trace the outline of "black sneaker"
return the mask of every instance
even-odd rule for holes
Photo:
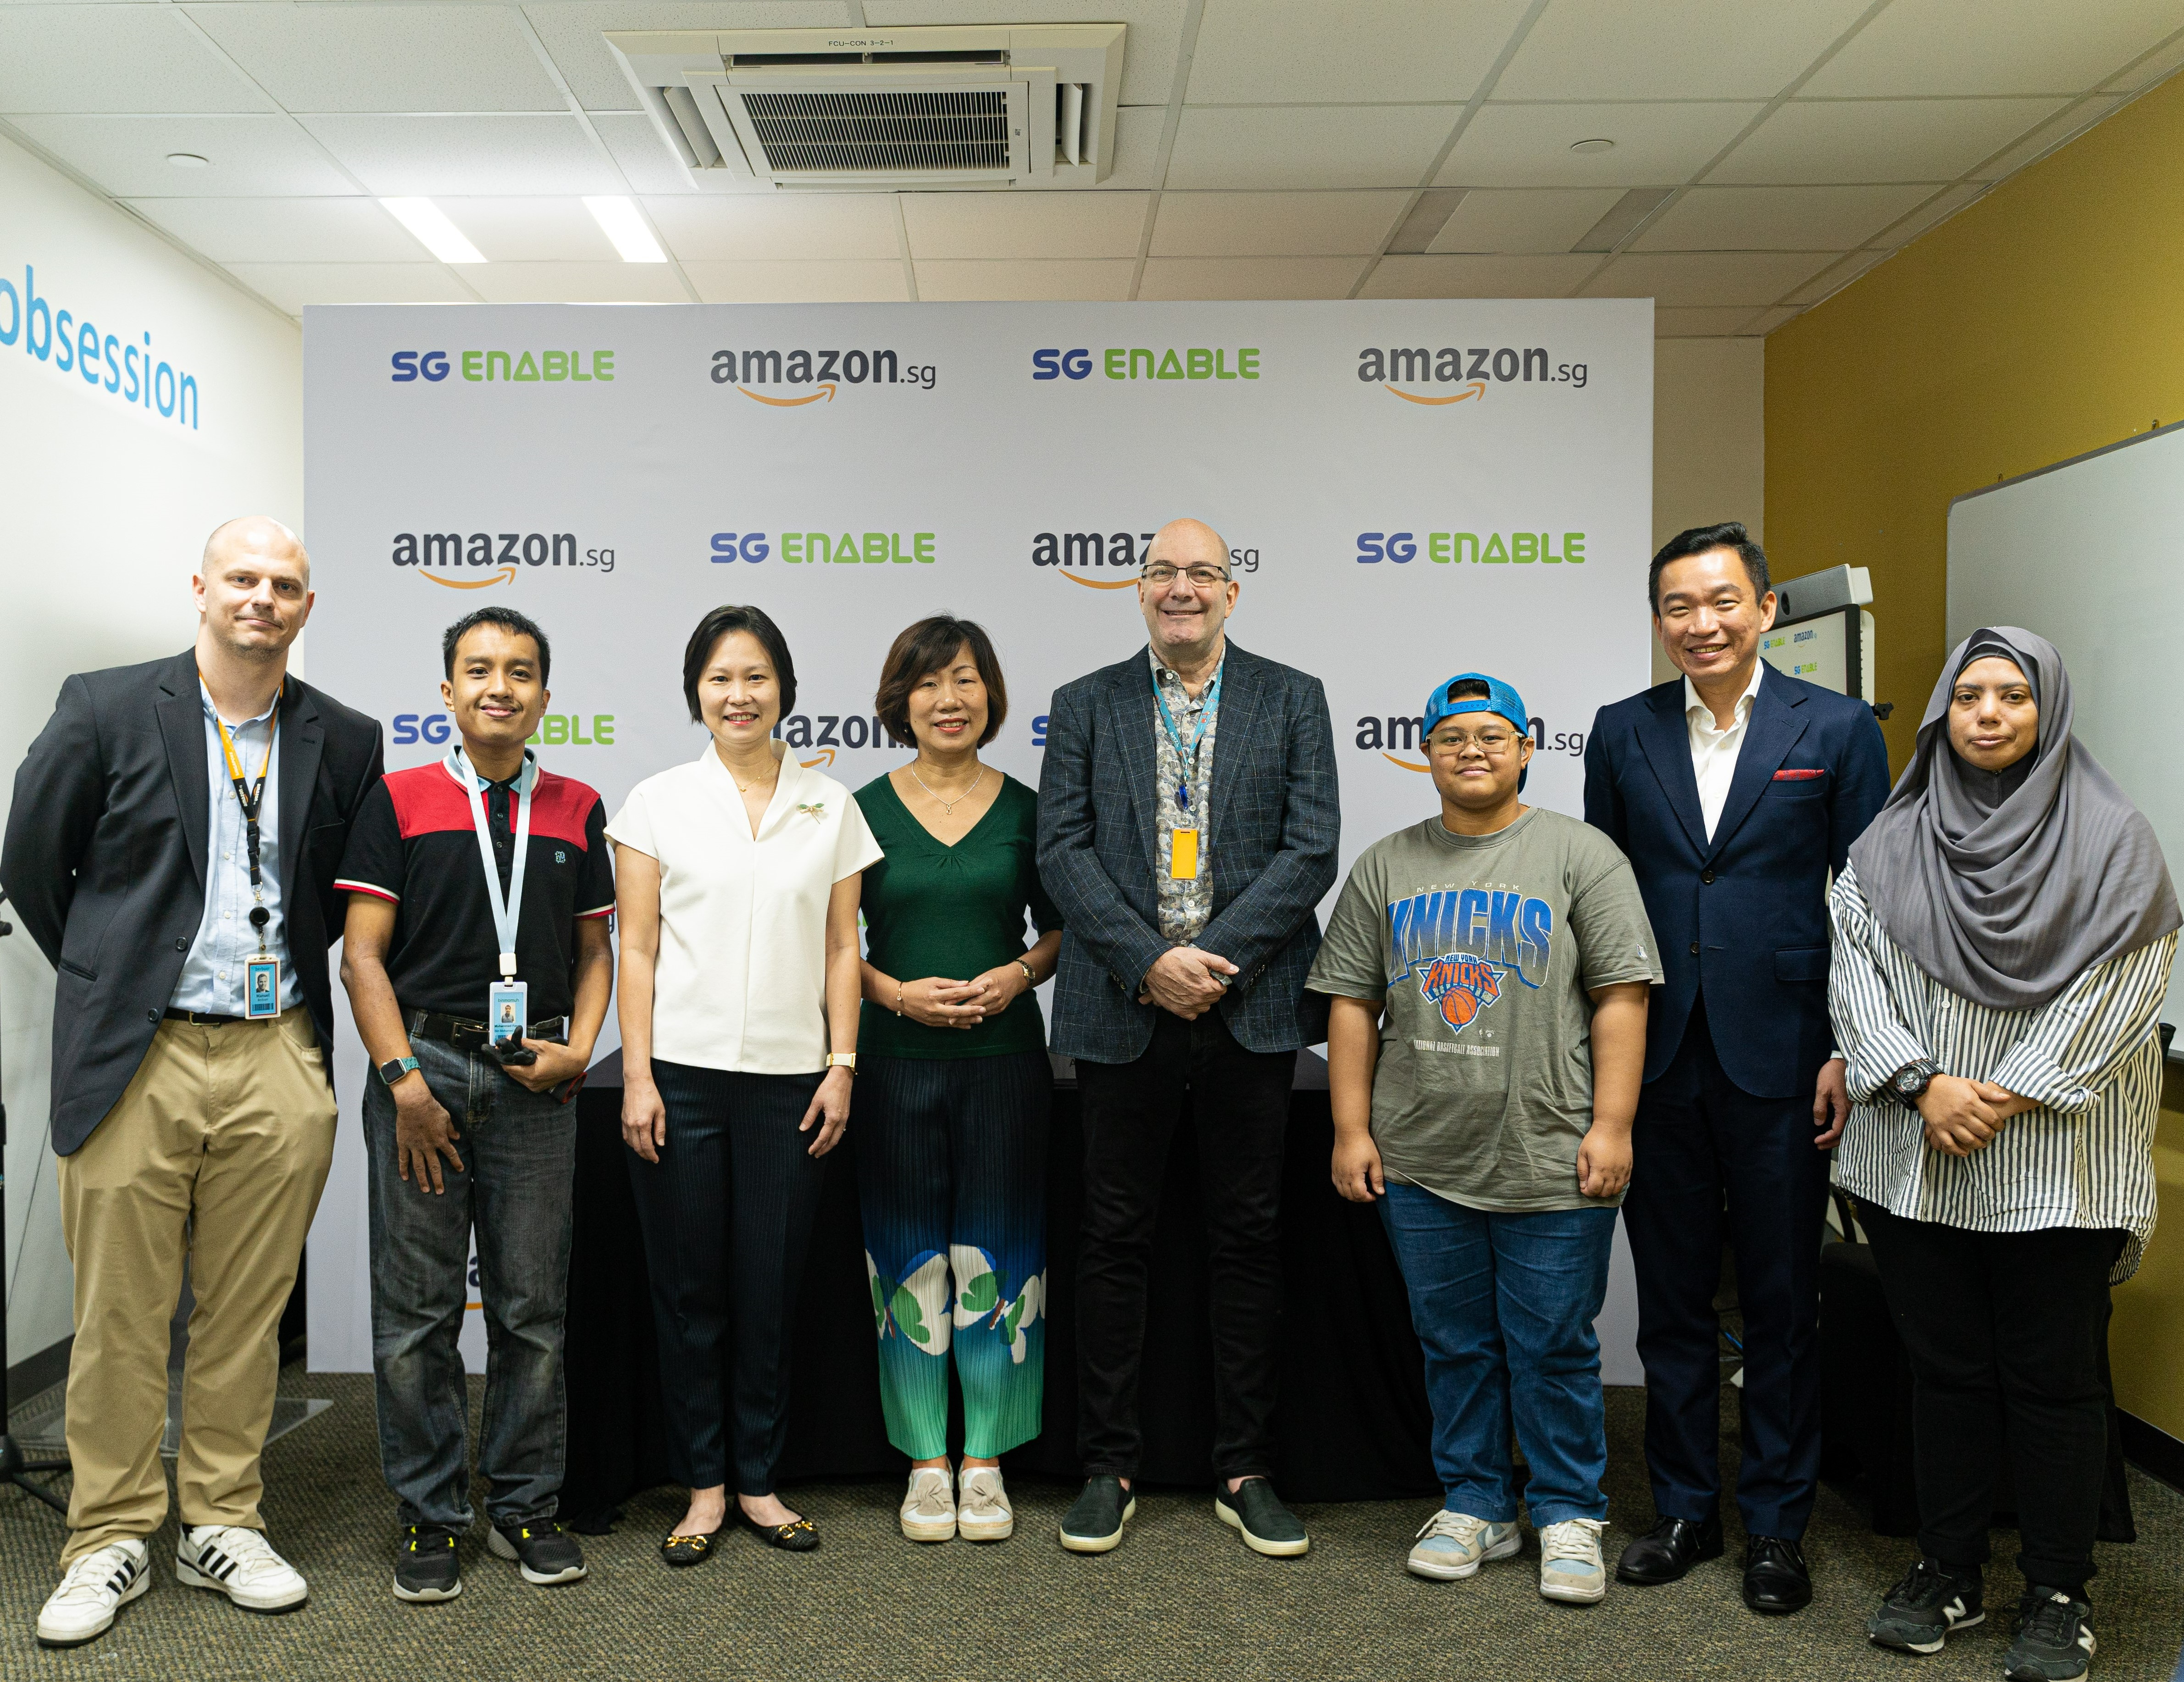
[[[488,1534],[488,1549],[499,1557],[516,1562],[524,1579],[533,1585],[548,1586],[582,1580],[588,1572],[579,1545],[554,1518],[543,1518],[523,1523],[493,1526]]]
[[[2036,1585],[2028,1588],[2019,1603],[2015,1638],[2003,1658],[2003,1671],[2009,1682],[2073,1682],[2086,1676],[2096,1645],[2088,1603],[2061,1590]]]
[[[1984,1622],[1982,1580],[1978,1570],[1963,1575],[1947,1571],[1935,1561],[1921,1557],[1886,1596],[1880,1608],[1868,1620],[1867,1635],[1875,1645],[1918,1655],[1930,1655],[1942,1650],[1949,1634]]]
[[[434,1602],[451,1600],[462,1594],[455,1533],[443,1526],[424,1524],[406,1527],[401,1534],[393,1590],[397,1598],[409,1602]]]
[[[1304,1554],[1310,1546],[1305,1526],[1280,1502],[1269,1481],[1262,1476],[1245,1479],[1233,1493],[1227,1490],[1225,1479],[1217,1484],[1214,1502],[1215,1515],[1223,1523],[1236,1529],[1249,1549],[1268,1557],[1292,1557]]]
[[[1119,1544],[1125,1523],[1134,1514],[1134,1495],[1123,1487],[1118,1477],[1104,1475],[1089,1478],[1080,1495],[1061,1524],[1058,1538],[1063,1549],[1078,1553],[1102,1553],[1112,1550]]]

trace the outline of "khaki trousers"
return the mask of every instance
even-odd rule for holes
[[[337,1114],[326,1061],[307,1011],[299,1006],[273,1020],[207,1027],[164,1020],[125,1094],[78,1151],[57,1161],[64,1239],[74,1265],[75,1337],[67,1392],[67,1445],[75,1474],[62,1565],[115,1540],[148,1536],[164,1523],[169,1496],[159,1452],[167,1409],[170,1331],[187,1258],[195,1295],[183,1384],[177,1500],[182,1523],[260,1529],[260,1453],[272,1414],[278,1368],[277,1329],[332,1158]]]

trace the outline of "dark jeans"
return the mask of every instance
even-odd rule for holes
[[[728,1484],[732,1449],[736,1493],[769,1495],[787,1431],[791,1324],[826,1162],[808,1154],[818,1130],[798,1131],[822,1075],[766,1075],[685,1066],[655,1058],[652,1073],[666,1108],[666,1142],[655,1165],[630,1152],[629,1171],[646,1252],[659,1350],[671,1473],[694,1490]],[[724,1401],[733,1424],[724,1440]]]
[[[1162,1011],[1147,1051],[1127,1065],[1077,1061],[1085,1150],[1083,1219],[1078,1273],[1080,1412],[1079,1450],[1087,1475],[1135,1476],[1140,1450],[1139,1385],[1145,1324],[1149,1261],[1172,1138],[1188,1091],[1199,1143],[1199,1172],[1208,1223],[1212,1334],[1215,1383],[1214,1473],[1223,1479],[1271,1472],[1282,1278],[1278,1245],[1279,1197],[1295,1052],[1254,1053],[1238,1044],[1215,1009],[1190,1022]]]
[[[492,1059],[420,1037],[411,1045],[428,1088],[449,1114],[464,1169],[441,1163],[444,1193],[437,1195],[401,1178],[395,1145],[396,1105],[391,1091],[375,1077],[366,1078],[363,1106],[368,1171],[374,1367],[383,1477],[401,1503],[401,1523],[466,1528],[471,1520],[465,1454],[467,1394],[458,1339],[471,1293],[467,1271],[473,1230],[489,1353],[477,1462],[488,1481],[487,1513],[494,1524],[515,1525],[554,1515],[563,1473],[566,1437],[563,1348],[576,1136],[576,1108],[517,1085]]]
[[[1912,1367],[1914,1464],[1921,1518],[1920,1551],[1949,1567],[1968,1568],[1986,1562],[1994,1476],[2006,1445],[2016,1490],[2020,1569],[2028,1583],[2081,1593],[2095,1570],[2092,1554],[2107,1460],[2109,1399],[2101,1369],[2109,1314],[2108,1277],[2128,1236],[2119,1230],[2058,1228],[2011,1234],[1981,1233],[1900,1217],[1862,1202],[1858,1212],[1869,1238],[1890,1312]]]
[[[1639,1308],[1638,1349],[1646,1375],[1646,1451],[1658,1515],[1700,1521],[1719,1510],[1721,1327],[1715,1309],[1724,1231],[1734,1254],[1745,1345],[1738,1502],[1748,1534],[1797,1540],[1804,1533],[1816,1491],[1820,1451],[1818,1265],[1826,1198],[1828,1155],[1815,1148],[1811,1094],[1780,1100],[1757,1098],[1737,1087],[1721,1069],[1702,1001],[1694,1006],[1678,1055],[1658,1078],[1642,1088],[1633,1135],[1634,1171],[1623,1214],[1633,1257]]]

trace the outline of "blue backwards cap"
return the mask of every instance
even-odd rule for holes
[[[1423,716],[1423,736],[1429,737],[1439,721],[1448,716],[1480,711],[1494,713],[1507,720],[1520,734],[1529,732],[1529,715],[1518,693],[1507,682],[1480,671],[1457,674],[1435,688],[1429,696]],[[1487,696],[1451,699],[1451,693],[1460,683],[1475,682],[1485,685]],[[1521,791],[1529,773],[1521,773],[1518,786]]]

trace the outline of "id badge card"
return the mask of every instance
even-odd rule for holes
[[[1176,828],[1172,831],[1171,880],[1195,880],[1199,874],[1199,830],[1194,827]]]
[[[245,1020],[263,1020],[276,1017],[281,1014],[278,960],[270,956],[248,959],[246,967]]]
[[[488,1015],[489,1039],[494,1044],[521,1040],[527,1022],[527,984],[519,980],[498,982],[490,987]]]

